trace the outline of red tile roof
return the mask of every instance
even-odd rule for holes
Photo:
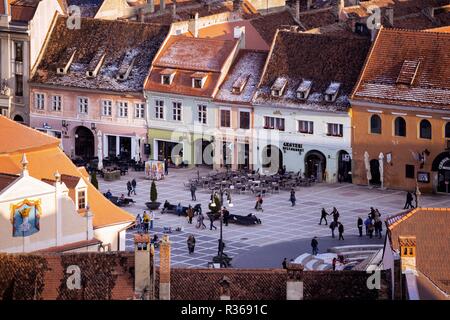
[[[450,110],[450,57],[450,34],[446,33],[390,29],[382,28],[377,37],[353,95],[353,99],[358,100],[400,105]],[[413,61],[420,62],[410,85],[406,85],[397,81],[405,61]]]
[[[268,59],[266,68],[261,80],[260,87],[254,100],[258,104],[269,103],[273,105],[288,106],[299,108],[313,109],[319,111],[346,111],[349,105],[347,98],[355,84],[365,61],[370,45],[370,40],[361,38],[329,35],[314,34],[292,31],[280,30],[274,40],[273,48]],[[280,78],[287,79],[287,87],[282,97],[271,97],[270,89],[274,82]],[[312,81],[311,91],[307,100],[303,101],[296,98],[296,91],[303,80]],[[335,102],[324,102],[324,93],[333,81],[340,84],[337,98]]]
[[[35,252],[40,253],[61,253],[78,249],[86,248],[97,245],[103,243],[99,240],[94,238],[94,239],[89,240],[85,240],[71,243],[59,246],[56,246],[37,251]]]
[[[417,269],[427,276],[435,285],[450,295],[450,266],[449,262],[450,252],[450,208],[418,208],[411,211],[387,218],[386,222],[389,232],[389,236],[393,249],[399,250],[399,240],[402,236],[415,237],[417,246],[416,251],[416,263]]]
[[[12,174],[0,173],[0,192],[2,191],[20,177],[17,175]]]

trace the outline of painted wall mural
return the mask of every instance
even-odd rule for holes
[[[16,204],[11,204],[11,222],[13,226],[13,237],[24,237],[32,235],[40,230],[40,217],[42,213],[41,204],[41,200],[36,200],[34,201],[26,199],[21,202]]]

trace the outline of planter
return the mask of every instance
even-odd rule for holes
[[[145,204],[149,210],[155,210],[159,209],[159,208],[161,204],[161,203],[156,201],[154,202],[146,202]]]

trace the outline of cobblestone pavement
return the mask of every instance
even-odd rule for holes
[[[269,194],[265,197],[263,205],[264,211],[256,213],[254,209],[255,194],[233,194],[232,199],[234,206],[229,210],[233,214],[245,215],[254,212],[263,224],[250,226],[231,225],[223,227],[223,235],[226,246],[225,251],[231,257],[249,254],[257,248],[268,245],[302,239],[310,239],[315,236],[322,237],[331,237],[330,230],[326,225],[318,225],[322,206],[329,212],[334,205],[340,211],[340,221],[344,224],[345,230],[344,236],[357,234],[356,220],[358,216],[366,217],[371,206],[378,208],[383,217],[402,211],[405,200],[405,192],[394,190],[369,189],[364,186],[357,186],[350,184],[322,184],[301,188],[296,191],[297,203],[295,207],[291,207],[288,190],[275,194]],[[172,243],[172,265],[178,267],[205,267],[217,252],[219,233],[219,221],[214,222],[218,230],[200,229],[195,228],[195,217],[193,225],[189,224],[185,218],[170,214],[161,214],[157,211],[152,235],[155,231],[161,238],[164,227],[183,227],[183,231],[175,231],[169,236]],[[200,203],[206,213],[211,193],[204,189],[197,189],[197,201],[191,201],[190,191],[183,186],[187,180],[197,176],[197,169],[172,169],[164,180],[157,181],[158,199],[162,204],[166,199],[173,204],[180,202],[184,206]],[[110,189],[113,195],[127,194],[126,182],[134,178],[137,180],[137,195],[131,196],[137,203],[124,209],[135,215],[146,210],[145,202],[149,201],[150,180],[145,179],[143,172],[130,171],[127,175],[122,176],[120,180],[109,182],[99,178],[99,188],[103,193]],[[422,207],[450,207],[450,197],[443,195],[423,195],[419,200]],[[189,256],[186,242],[188,234],[194,234],[196,241],[195,253]],[[132,250],[133,246],[132,239],[134,231],[128,231],[126,245],[127,250]],[[211,171],[201,167],[200,175],[205,175]],[[205,218],[205,223],[209,228],[209,220]],[[299,248],[298,256],[304,252]]]

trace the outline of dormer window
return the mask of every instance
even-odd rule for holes
[[[205,73],[200,72],[196,72],[191,76],[192,80],[192,87],[195,88],[203,88],[205,84],[207,78],[207,74]]]
[[[167,85],[171,85],[173,81],[176,71],[172,69],[163,69],[165,70],[161,71],[161,84]]]
[[[234,82],[232,86],[232,93],[235,94],[241,94],[246,85],[250,76],[249,74],[244,74],[240,76]]]
[[[283,95],[285,88],[287,84],[287,79],[283,77],[278,77],[275,81],[271,88],[271,95],[275,97],[280,97]]]
[[[82,189],[84,190],[79,190],[77,193],[77,204],[78,210],[82,210],[86,209],[86,205],[87,201],[86,196],[86,190]]]
[[[327,89],[326,90],[324,95],[325,101],[329,102],[333,102],[336,100],[341,84],[337,82],[331,82],[331,83]]]
[[[312,85],[312,81],[308,80],[303,80],[299,86],[296,92],[297,98],[302,100],[306,100],[307,99],[311,89]]]

